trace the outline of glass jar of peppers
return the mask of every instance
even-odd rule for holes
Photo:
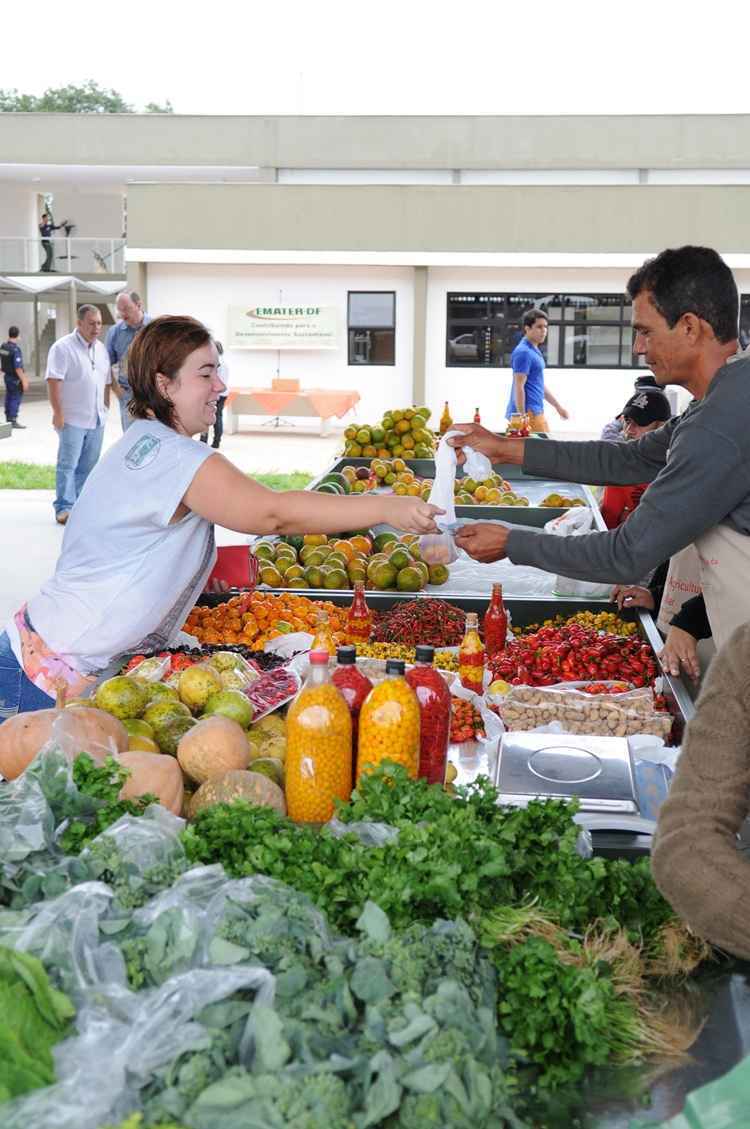
[[[418,775],[431,783],[443,784],[445,778],[450,731],[451,696],[443,677],[434,667],[434,647],[419,644],[416,648],[416,664],[406,675],[406,680],[416,694],[420,711],[420,754]]]
[[[484,641],[487,658],[491,659],[505,649],[508,625],[508,618],[503,600],[501,583],[495,582],[492,586],[492,594],[490,603],[483,622]]]
[[[332,676],[332,681],[344,698],[350,711],[352,723],[352,741],[353,773],[356,773],[356,762],[358,743],[358,724],[360,711],[365,699],[373,687],[372,682],[356,667],[356,648],[352,646],[342,646],[337,649],[337,665]]]
[[[480,637],[477,613],[469,612],[466,616],[466,632],[459,648],[459,676],[461,683],[465,688],[480,694],[482,693],[485,657],[485,649]]]

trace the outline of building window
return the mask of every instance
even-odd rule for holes
[[[744,350],[750,345],[750,294],[744,294],[740,296],[740,314],[739,337],[740,348]]]
[[[348,365],[395,365],[395,291],[376,292],[348,292]]]
[[[542,351],[549,367],[634,368],[644,363],[632,354],[633,336],[630,323],[631,302],[623,295],[448,293],[447,301],[446,363],[448,367],[510,367],[512,351],[523,336],[522,319],[525,311],[535,306],[548,316],[548,336]]]

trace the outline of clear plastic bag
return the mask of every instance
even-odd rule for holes
[[[155,656],[148,657],[127,672],[129,677],[149,683],[160,682],[171,667],[171,657],[168,655],[162,658]]]
[[[593,524],[593,513],[589,507],[574,507],[545,524],[544,531],[557,536],[579,536],[591,532]],[[559,575],[555,578],[554,594],[561,596],[574,596],[593,599],[609,598],[612,587],[611,583],[598,583],[594,581],[572,579]]]
[[[582,702],[564,701],[562,695],[557,695],[561,700],[556,702],[551,694],[542,705],[518,700],[508,693],[499,709],[506,727],[515,731],[531,731],[554,722],[561,724],[563,732],[580,735],[627,737],[638,734],[651,734],[665,739],[671,731],[672,719],[669,714],[653,712],[647,713],[621,707],[605,696],[596,697],[581,695]]]
[[[592,702],[609,703],[617,707],[646,715],[654,712],[654,694],[650,687],[642,687],[617,693],[600,694],[590,694],[581,689],[587,683],[558,683],[550,686],[538,687],[524,685],[512,687],[505,695],[498,696],[501,705],[512,703],[559,708],[565,706],[583,707]]]
[[[230,969],[197,969],[169,979],[158,988],[135,993],[118,986],[103,989],[80,1010],[76,1019],[78,1035],[58,1045],[54,1051],[59,1082],[3,1106],[3,1129],[96,1129],[108,1122],[117,1122],[139,1107],[139,1094],[159,1069],[165,1069],[182,1054],[207,1048],[211,1040],[210,1030],[198,1020],[203,1010],[240,991],[256,991],[256,1002],[264,1006],[273,1000],[274,977],[265,968],[244,966]]]
[[[437,534],[422,535],[419,540],[419,551],[424,562],[429,565],[435,565],[439,564],[448,565],[459,559],[453,538],[448,532]]]
[[[322,826],[335,837],[340,838],[348,834],[354,834],[364,846],[373,847],[380,847],[398,840],[399,834],[398,829],[387,824],[359,821],[344,823],[334,818]]]

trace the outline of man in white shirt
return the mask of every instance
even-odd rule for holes
[[[58,340],[49,351],[46,376],[49,397],[53,412],[52,423],[59,436],[56,476],[56,495],[54,506],[57,524],[65,525],[71,510],[90,472],[99,459],[109,398],[110,363],[107,351],[99,339],[102,328],[101,313],[94,305],[82,305],[78,310],[76,329]]]

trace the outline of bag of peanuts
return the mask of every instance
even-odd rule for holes
[[[639,734],[649,734],[666,739],[671,732],[672,718],[670,714],[654,711],[652,699],[649,709],[647,697],[637,701],[638,709],[618,703],[610,696],[593,697],[579,692],[552,692],[529,687],[518,687],[506,695],[500,707],[500,714],[507,728],[512,730],[529,731],[556,721],[566,733],[581,735],[627,737]]]
[[[509,692],[504,695],[498,704],[503,708],[508,702],[536,706],[581,706],[592,702],[603,702],[612,703],[619,708],[649,715],[655,711],[653,690],[649,687],[645,687],[614,693],[592,695],[571,684],[562,683],[544,687],[537,687],[525,685],[513,686]]]

